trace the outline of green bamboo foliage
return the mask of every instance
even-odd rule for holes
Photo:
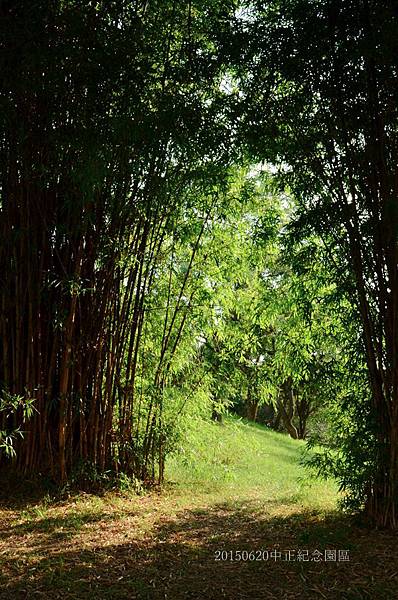
[[[0,93],[1,133],[0,267],[1,277],[1,311],[0,386],[4,393],[34,399],[34,410],[23,438],[17,441],[14,466],[25,471],[48,471],[63,482],[80,461],[87,461],[102,471],[110,468],[152,478],[159,458],[153,434],[158,421],[149,407],[140,452],[134,443],[134,421],[139,401],[135,393],[138,361],[145,320],[145,302],[156,276],[156,269],[179,210],[191,197],[186,192],[194,182],[211,187],[219,178],[220,166],[228,161],[228,146],[219,106],[221,65],[208,38],[214,21],[231,9],[214,1],[212,18],[202,6],[189,2],[107,2],[89,3],[40,1],[2,8],[3,81]],[[19,428],[24,412],[18,408],[13,414],[2,414],[1,430]],[[165,327],[164,347],[170,352],[171,330],[180,325],[172,317]],[[154,387],[161,387],[161,368]]]
[[[343,486],[351,489],[356,502],[365,504],[369,519],[379,526],[396,528],[398,524],[398,408],[397,331],[398,323],[398,213],[396,209],[397,181],[397,18],[396,4],[390,0],[350,2],[341,0],[331,3],[322,1],[289,0],[285,2],[254,2],[250,16],[243,14],[235,40],[242,52],[235,70],[242,90],[242,137],[257,159],[266,159],[278,164],[284,185],[289,185],[300,205],[296,229],[297,237],[308,238],[314,233],[320,236],[327,251],[327,261],[336,281],[349,300],[355,300],[357,322],[361,337],[356,349],[366,363],[369,391],[352,397],[351,411],[357,411],[356,421],[357,431],[346,446],[348,468],[342,470]],[[351,474],[353,463],[363,474],[361,485]],[[231,41],[231,55],[236,63],[236,44]],[[358,458],[358,438],[365,452]],[[362,443],[372,439],[372,451]],[[368,416],[366,426],[362,425],[364,413]]]

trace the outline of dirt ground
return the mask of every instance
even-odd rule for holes
[[[158,599],[237,600],[244,599],[295,600],[299,599],[392,600],[398,598],[398,538],[390,533],[369,530],[350,519],[337,514],[325,515],[298,511],[295,507],[279,507],[278,511],[252,500],[219,504],[213,501],[177,501],[173,496],[151,495],[128,500],[114,496],[98,499],[89,495],[53,503],[38,501],[28,503],[3,500],[0,510],[1,599],[8,600],[39,598],[52,599]]]

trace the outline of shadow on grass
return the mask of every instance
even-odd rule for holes
[[[80,511],[76,514],[70,513],[63,517],[49,517],[44,514],[41,518],[37,518],[37,515],[32,515],[32,520],[28,520],[22,523],[15,524],[5,528],[0,528],[0,538],[9,535],[42,534],[46,534],[46,543],[48,543],[52,537],[58,539],[69,536],[78,531],[85,525],[102,521],[110,517],[107,512],[106,514],[95,513],[91,511],[87,512]]]
[[[101,532],[101,522],[93,545],[88,546],[80,536],[67,547],[54,546],[54,527],[71,527],[70,517],[56,519],[46,530],[41,523],[32,524],[31,534],[40,533],[41,556],[35,557],[34,546],[27,548],[24,561],[6,563],[1,599],[33,598],[66,599],[165,599],[176,600],[188,598],[199,600],[239,599],[302,600],[316,598],[355,600],[367,599],[390,600],[398,597],[397,536],[359,527],[352,519],[337,515],[322,516],[315,513],[299,513],[283,517],[271,516],[248,501],[231,504],[217,504],[199,509],[183,511],[171,517],[161,516],[150,533],[140,540],[136,538],[134,528],[122,521],[117,526],[126,529],[126,541],[115,543]],[[350,561],[316,561],[314,551],[335,550],[350,551]],[[258,560],[238,560],[239,551],[254,551]],[[308,550],[309,561],[296,561],[298,550]],[[294,551],[288,561],[285,552],[289,550]],[[217,550],[227,553],[217,555]]]
[[[26,508],[43,500],[46,496],[55,492],[56,488],[48,481],[39,480],[39,478],[31,478],[27,475],[24,475],[13,470],[3,468],[0,474],[0,507],[7,509],[21,509]]]
[[[102,496],[111,490],[102,484],[95,485],[88,483],[85,487],[83,481],[74,487],[70,484],[66,487],[62,487],[47,477],[35,476],[29,477],[29,474],[24,474],[14,470],[3,468],[0,473],[0,508],[14,510],[24,510],[43,502],[47,501],[52,505],[58,502],[63,502],[86,493]]]

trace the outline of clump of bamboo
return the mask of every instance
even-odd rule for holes
[[[145,317],[144,301],[150,291],[161,251],[190,182],[203,179],[207,165],[227,152],[223,125],[214,120],[214,110],[207,101],[216,88],[219,66],[214,66],[211,47],[204,42],[205,12],[193,11],[190,3],[165,2],[158,6],[138,1],[126,7],[124,2],[100,2],[83,6],[72,1],[2,8],[3,64],[4,82],[0,94],[2,112],[0,149],[1,171],[0,241],[1,309],[0,387],[6,392],[34,399],[34,413],[16,449],[15,467],[27,472],[49,472],[63,482],[80,462],[88,462],[99,470],[112,469],[154,478],[154,462],[161,460],[162,435],[158,436],[160,413],[149,398],[141,451],[135,441],[133,427],[137,406],[135,394],[138,358]],[[2,416],[4,428],[20,425],[22,414],[19,409],[13,416]],[[203,159],[201,135],[214,143]],[[169,330],[176,321],[165,326],[165,348],[170,346]],[[155,378],[155,388],[161,389],[161,368]],[[29,30],[28,40],[20,42]]]

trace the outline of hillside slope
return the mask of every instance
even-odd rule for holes
[[[110,492],[100,496],[82,493],[62,498],[16,498],[8,494],[0,495],[0,598],[6,600],[41,598],[56,600],[82,600],[90,598],[102,600],[253,600],[363,600],[367,599],[390,600],[398,597],[397,535],[361,528],[353,519],[334,510],[337,494],[334,484],[309,481],[299,462],[304,444],[261,427],[228,417],[223,425],[197,420],[181,441],[180,451],[168,464],[166,489],[139,496],[130,493]],[[339,560],[339,550],[350,560]],[[297,559],[307,552],[307,562]]]
[[[278,508],[292,504],[313,509],[330,510],[336,507],[337,497],[337,487],[335,483],[315,480],[300,463],[305,450],[305,443],[300,440],[294,440],[286,435],[232,416],[227,416],[221,424],[198,419],[182,441],[178,453],[169,460],[166,477],[171,483],[170,489],[175,487],[178,494],[199,495],[204,494],[228,501],[246,498],[273,505]]]

